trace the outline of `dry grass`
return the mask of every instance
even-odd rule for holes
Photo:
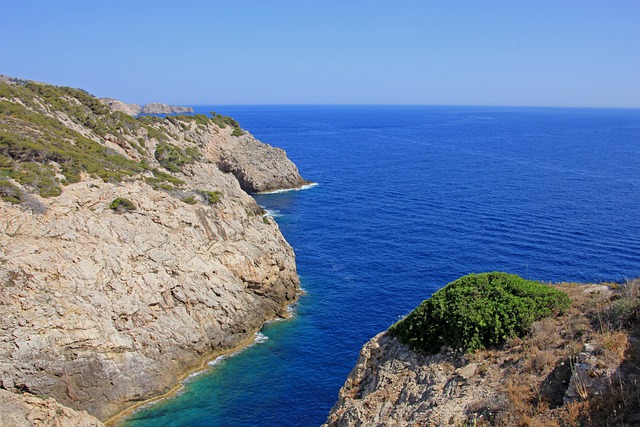
[[[478,364],[482,377],[493,383],[501,391],[494,400],[481,402],[468,409],[467,414],[472,425],[511,426],[640,426],[640,292],[640,278],[621,285],[608,285],[614,289],[612,293],[597,291],[585,292],[586,286],[577,284],[561,284],[557,286],[568,294],[573,302],[569,312],[560,317],[544,319],[534,324],[528,337],[512,339],[501,349],[480,351],[469,356],[470,360]],[[575,395],[574,399],[565,399],[572,375]],[[585,360],[589,364],[581,365]]]

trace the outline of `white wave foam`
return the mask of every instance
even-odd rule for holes
[[[286,306],[286,313],[287,313],[285,317],[276,317],[266,323],[274,323],[284,321],[290,319],[295,316],[295,308],[293,305],[290,305]]]
[[[275,210],[265,209],[265,214],[264,212],[263,217],[269,216],[270,217],[280,217],[282,216],[279,210]]]
[[[268,340],[269,338],[265,335],[260,332],[255,333],[255,337],[254,342],[260,344],[258,343],[262,343]]]
[[[194,378],[204,373],[205,371],[206,370],[201,370],[190,374],[183,380],[183,383],[185,383],[190,381]]]
[[[227,357],[224,355],[223,355],[216,357],[216,358],[208,363],[208,365],[212,367],[218,365],[221,361],[225,359]]]
[[[261,192],[257,194],[275,194],[288,192],[295,191],[301,191],[309,189],[318,185],[320,185],[317,183],[309,183],[311,184],[304,185],[299,187],[283,189]]]

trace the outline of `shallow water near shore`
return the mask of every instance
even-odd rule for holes
[[[305,178],[319,183],[305,190],[255,195],[256,200],[272,214],[297,255],[298,270],[304,291],[291,319],[268,323],[260,333],[266,338],[231,357],[225,357],[199,375],[189,378],[180,394],[136,412],[123,423],[127,426],[316,426],[323,423],[363,344],[447,283],[467,273],[500,270],[543,281],[605,281],[640,276],[640,110],[600,109],[456,107],[256,106],[200,106],[196,112],[215,111],[235,118],[261,141],[285,149]]]

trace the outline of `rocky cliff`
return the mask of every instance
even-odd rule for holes
[[[640,359],[640,283],[636,281],[628,284],[623,290],[614,293],[605,286],[565,284],[561,287],[573,299],[573,307],[564,316],[536,321],[527,337],[510,339],[504,346],[465,354],[447,347],[433,356],[414,351],[387,332],[378,335],[363,347],[358,361],[339,393],[339,399],[329,415],[326,426],[443,426],[447,425],[512,426],[532,425],[547,426],[619,426],[640,425],[639,401]]]
[[[134,118],[113,110],[83,91],[22,81],[0,81],[0,320],[0,390],[49,397],[77,411],[85,410],[103,420],[136,403],[172,389],[183,375],[199,367],[217,353],[248,343],[267,319],[286,316],[286,307],[297,299],[298,284],[294,254],[274,222],[241,187],[237,178],[220,167],[234,152],[238,167],[257,188],[293,187],[304,181],[283,152],[258,142],[247,133],[208,117]],[[0,396],[30,410],[14,417],[71,411],[42,403],[42,399],[10,397],[3,391]],[[259,159],[267,159],[276,171],[266,176]]]

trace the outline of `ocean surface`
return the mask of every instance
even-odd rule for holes
[[[210,106],[196,108],[199,113],[212,111],[231,116],[263,142],[285,149],[304,177],[319,184],[306,190],[255,196],[259,204],[271,211],[296,253],[298,269],[304,291],[291,319],[266,324],[252,347],[214,363],[210,369],[186,381],[181,394],[139,411],[127,420],[126,426],[317,426],[323,423],[363,344],[450,281],[468,273],[501,270],[542,281],[618,281],[640,275],[640,110],[604,109],[452,107],[279,106],[240,107]]]

